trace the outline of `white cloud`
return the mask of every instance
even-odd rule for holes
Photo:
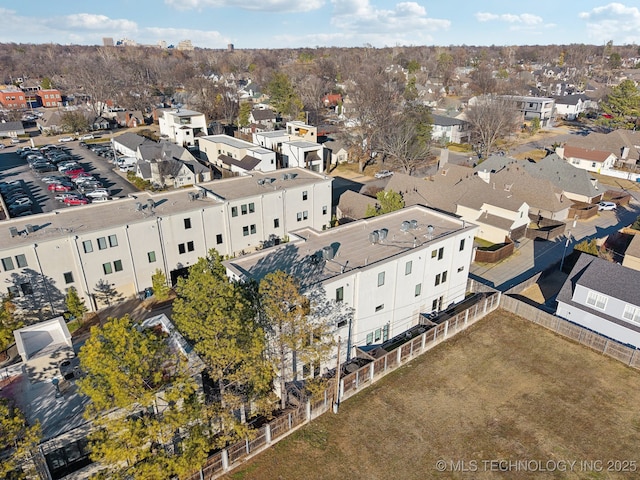
[[[194,9],[201,10],[207,8],[219,8],[226,7],[239,8],[245,10],[271,12],[306,12],[316,10],[322,7],[326,1],[322,0],[308,0],[302,1],[280,0],[263,0],[259,1],[243,0],[165,0],[165,4],[170,6],[179,10],[190,10]]]
[[[82,13],[65,16],[55,20],[53,24],[62,27],[72,27],[76,29],[96,30],[103,31],[107,30],[126,31],[136,31],[138,27],[136,22],[124,19],[112,19],[104,15]]]
[[[474,15],[479,22],[495,21],[496,20],[511,23],[529,25],[537,25],[542,23],[543,21],[542,17],[528,13],[518,14],[511,14],[507,13],[503,14],[495,14],[487,12],[479,12]]]
[[[430,18],[425,8],[415,2],[400,2],[392,9],[379,9],[369,3],[369,0],[331,0],[334,7],[331,24],[343,32],[349,32],[333,38],[351,38],[362,39],[362,43],[370,43],[376,46],[387,46],[397,44],[418,44],[432,40],[430,33],[440,30],[447,30],[451,25],[450,20]]]
[[[608,5],[597,7],[590,11],[578,13],[578,17],[586,21],[587,35],[598,42],[613,40],[617,43],[635,43],[640,42],[640,9],[619,3],[610,3]]]

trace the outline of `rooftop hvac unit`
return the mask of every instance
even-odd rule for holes
[[[379,230],[378,229],[379,241],[382,244],[387,237],[388,235],[388,229],[384,228]]]
[[[155,201],[152,199],[147,199],[147,207],[151,210],[153,210],[155,206]]]
[[[403,221],[400,228],[402,230],[400,231],[407,232],[411,227],[411,225],[409,221]]]
[[[35,228],[32,224],[26,224],[25,226],[27,233],[34,233],[36,229]]]
[[[371,244],[377,244],[379,240],[379,234],[378,230],[374,230],[373,232],[369,233],[369,240]]]
[[[258,179],[257,182],[258,185],[263,185],[265,182],[265,180],[263,179]]]
[[[418,227],[418,223],[417,220],[413,219],[411,220],[410,221],[410,228],[412,229],[416,229]]]
[[[326,260],[333,260],[334,256],[334,252],[332,247],[330,246],[324,246],[322,250],[322,257]]]
[[[289,179],[289,175],[290,174],[286,173],[284,174],[283,174],[281,178],[283,179],[281,180],[287,180]]]
[[[265,183],[272,183],[277,179],[270,177],[269,178],[265,178]]]
[[[198,198],[198,194],[193,192],[188,192],[188,195],[189,201],[193,202],[194,201]]]
[[[298,174],[296,173],[289,173],[288,176],[289,174],[289,179],[294,179],[296,178]]]
[[[433,233],[434,229],[433,225],[428,225],[427,228],[427,233],[429,237],[431,237]]]
[[[11,237],[15,237],[19,235],[18,231],[16,227],[10,227],[9,230]]]
[[[135,210],[138,211],[142,211],[142,209],[143,207],[141,202],[136,202],[135,206]]]

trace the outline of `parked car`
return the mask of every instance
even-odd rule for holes
[[[10,203],[10,206],[18,206],[29,205],[29,206],[33,204],[33,202],[30,198],[26,197],[21,197],[17,199]]]
[[[607,211],[616,210],[617,206],[614,202],[602,201],[598,203],[598,210],[601,211]]]
[[[105,189],[99,188],[93,190],[86,193],[85,192],[85,196],[86,196],[93,199],[94,198],[107,197],[109,196],[109,192]]]
[[[92,198],[91,204],[92,203],[100,203],[107,202],[111,200],[111,198],[107,196],[108,197],[102,197]]]
[[[75,197],[69,197],[64,200],[64,203],[68,205],[84,205],[89,203],[89,200],[86,198],[78,196],[73,196]]]
[[[75,140],[75,138],[71,136],[66,136],[58,139],[58,142],[67,143],[65,142],[70,142]]]
[[[47,187],[49,191],[58,192],[69,192],[74,189],[73,186],[66,184],[51,184]]]
[[[79,137],[79,140],[83,141],[86,140],[94,139],[96,137],[92,134],[86,134]]]
[[[388,170],[381,170],[375,174],[375,178],[382,179],[380,178],[385,178],[393,175],[393,172]]]
[[[32,206],[30,205],[22,205],[20,206],[9,206],[9,212],[12,217],[15,217],[20,216],[26,212],[32,213]]]
[[[72,167],[68,169],[62,171],[62,173],[70,177],[76,174],[84,172],[84,169],[80,167]]]
[[[60,202],[64,202],[65,199],[71,197],[75,197],[78,195],[71,193],[57,193],[54,198],[58,201]]]
[[[57,167],[55,165],[51,164],[45,164],[37,166],[32,170],[37,173],[44,173],[57,171]]]
[[[60,183],[68,178],[60,175],[48,175],[50,176],[45,176],[40,179],[42,181],[46,184],[56,183]]]
[[[18,138],[16,137],[12,137],[14,138],[11,138],[11,143],[15,145],[16,144],[22,143],[20,142],[22,141]]]

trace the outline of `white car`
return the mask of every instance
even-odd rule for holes
[[[380,171],[375,174],[375,178],[382,179],[380,178],[385,178],[393,175],[393,172],[388,170],[384,170]]]
[[[617,206],[614,202],[602,201],[598,203],[598,210],[601,211],[607,211],[616,210]]]
[[[65,142],[70,142],[75,140],[74,137],[70,136],[65,136],[67,137],[62,137],[58,139],[58,142],[64,143]]]
[[[80,142],[81,141],[94,139],[96,137],[92,134],[86,134],[79,137]]]
[[[11,143],[15,145],[16,144],[18,144],[22,141],[18,138],[14,137],[11,139]]]
[[[96,189],[85,193],[85,197],[86,196],[93,199],[96,198],[102,198],[107,197],[109,196],[109,192],[105,189]]]

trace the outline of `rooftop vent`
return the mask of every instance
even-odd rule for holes
[[[410,227],[412,230],[417,229],[418,225],[418,224],[417,220],[413,219],[408,223],[410,223]]]
[[[429,238],[431,238],[433,234],[434,229],[433,225],[428,225],[427,228],[427,234]]]
[[[369,240],[371,244],[377,244],[379,241],[379,231],[377,230],[372,231],[374,232],[369,233]]]
[[[408,221],[403,221],[400,227],[401,231],[406,232],[410,230],[411,226],[410,222]]]
[[[264,181],[265,184],[268,183],[270,184],[274,182],[276,179],[272,177],[267,177],[269,178],[265,178]]]
[[[258,185],[264,185],[265,181],[264,179],[258,179],[257,182]]]
[[[155,206],[155,201],[152,199],[147,199],[147,208],[149,208],[152,212]]]
[[[288,173],[284,173],[286,174],[283,174],[281,178],[283,179],[281,180],[288,180],[290,178]]]
[[[16,227],[10,227],[9,230],[11,237],[15,237],[19,235],[19,233]]]
[[[289,174],[289,179],[294,179],[296,178],[298,174],[296,173],[289,173],[288,176]]]
[[[195,192],[188,192],[188,197],[190,202],[194,201],[199,198],[199,194]]]
[[[142,211],[142,209],[143,207],[141,202],[136,202],[135,206],[135,210],[138,211]]]
[[[332,247],[330,246],[324,246],[322,250],[322,257],[326,260],[333,260],[334,256],[334,252]]]
[[[388,230],[387,228],[383,228],[383,229],[378,230],[379,240],[380,243],[384,243],[384,242],[388,235]]]
[[[36,229],[32,224],[26,224],[25,226],[27,233],[34,233]]]

